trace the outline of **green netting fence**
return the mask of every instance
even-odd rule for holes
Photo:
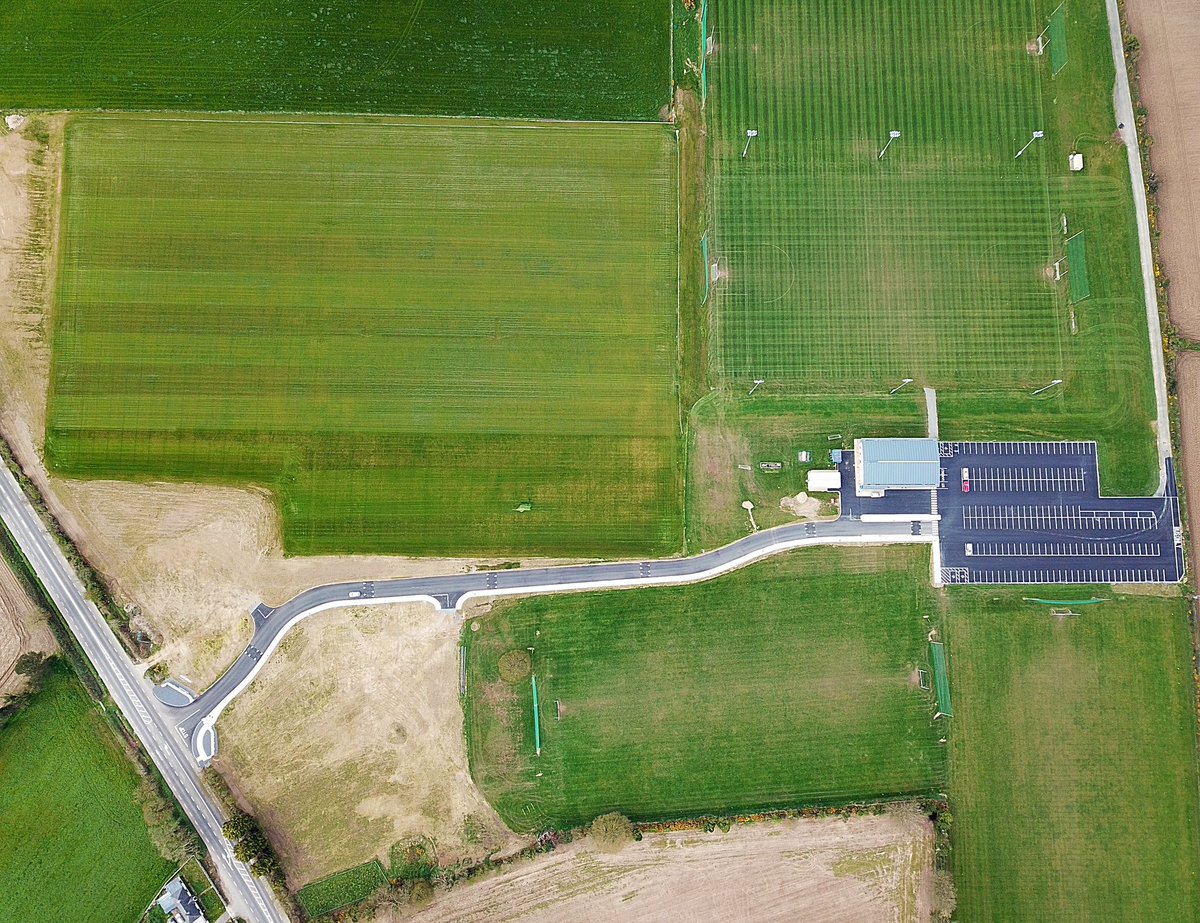
[[[1046,34],[1050,57],[1051,73],[1056,76],[1067,64],[1066,24],[1065,7],[1061,5],[1051,15],[1049,25]]]
[[[934,679],[939,713],[948,717],[953,717],[944,646],[942,642],[930,641],[934,673]]]
[[[1088,273],[1084,233],[1080,232],[1067,240],[1065,245],[1068,264],[1068,275],[1070,298],[1071,302],[1078,302],[1090,296],[1090,285]]]

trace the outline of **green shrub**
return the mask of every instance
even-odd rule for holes
[[[525,650],[510,650],[499,658],[498,667],[500,678],[504,681],[510,683],[517,683],[529,677],[532,669],[531,654]]]
[[[389,877],[394,882],[425,880],[431,879],[437,868],[437,859],[435,849],[431,841],[424,839],[418,839],[405,843],[396,843],[391,850],[391,867]]]
[[[623,815],[615,812],[599,816],[593,822],[590,829],[590,835],[595,848],[605,852],[617,852],[630,843],[634,841],[634,830],[631,821]]]
[[[421,879],[415,882],[409,894],[409,900],[415,906],[424,906],[432,902],[434,892],[433,886],[429,881]]]
[[[372,860],[368,863],[348,869],[307,885],[298,892],[296,897],[310,918],[316,919],[344,907],[364,900],[388,882],[382,866],[378,860]]]

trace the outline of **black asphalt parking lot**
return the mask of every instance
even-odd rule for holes
[[[1141,498],[1101,497],[1095,443],[1090,442],[941,442],[944,484],[936,493],[940,523],[941,577],[945,584],[1003,584],[1174,583],[1182,579],[1184,568],[1180,515],[1172,462],[1168,458],[1168,489],[1165,497]]]

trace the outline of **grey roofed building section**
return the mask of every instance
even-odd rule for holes
[[[940,485],[940,458],[938,440],[923,438],[869,438],[860,440],[862,466],[857,478],[863,490],[911,489],[934,489]]]

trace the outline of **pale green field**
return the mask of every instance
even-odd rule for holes
[[[1110,588],[975,589],[954,593],[947,638],[956,717],[951,720],[950,791],[954,816],[952,865],[959,898],[956,919],[963,921],[1194,921],[1200,918],[1200,811],[1197,801],[1195,692],[1185,600],[1132,596],[1077,610],[1080,616],[1059,620],[1045,607],[1021,603],[1021,596],[1064,598],[1114,597]]]
[[[676,156],[673,132],[659,125],[585,126],[429,120],[385,123],[82,117],[68,125],[64,222],[47,446],[53,470],[74,476],[264,484],[280,495],[288,552],[484,553],[605,555],[672,554],[682,543],[681,437],[677,395]]]

